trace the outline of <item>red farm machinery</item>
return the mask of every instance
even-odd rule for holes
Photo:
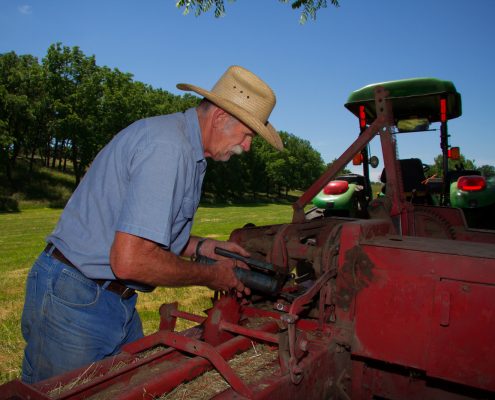
[[[412,201],[404,189],[404,172],[398,159],[395,137],[397,122],[417,115],[417,106],[431,109],[429,121],[442,123],[441,135],[446,135],[446,121],[460,112],[460,97],[452,85],[445,88],[443,81],[429,80],[415,96],[405,94],[389,83],[374,85],[369,91],[371,97],[361,97],[348,107],[360,118],[361,133],[348,149],[294,204],[293,220],[286,224],[267,226],[248,226],[233,231],[230,238],[250,251],[252,259],[248,260],[258,275],[252,297],[247,302],[223,293],[219,295],[205,318],[179,311],[176,304],[163,305],[160,310],[161,324],[157,332],[126,346],[120,354],[78,370],[31,385],[13,380],[0,388],[0,399],[167,399],[171,398],[266,399],[495,399],[495,231],[469,228],[460,209]],[[380,139],[387,178],[385,195],[369,201],[365,219],[337,217],[305,211],[305,205],[375,137]],[[186,386],[210,372],[216,372],[226,385],[219,390],[194,398]],[[174,330],[177,317],[193,321],[198,325],[179,333]],[[249,367],[250,358],[261,355],[261,345],[268,355],[262,367]],[[254,347],[256,355],[233,362]],[[249,369],[246,377],[239,372],[244,365]],[[175,397],[171,397],[180,387],[184,389]]]

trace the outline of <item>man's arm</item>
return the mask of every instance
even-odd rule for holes
[[[229,290],[233,288],[240,292],[244,291],[244,286],[234,273],[235,260],[224,258],[218,261],[213,265],[205,265],[187,261],[162,248],[154,242],[137,236],[122,232],[116,232],[110,255],[110,265],[117,278],[124,280],[131,280],[154,286],[164,286],[173,287],[195,285],[207,286],[215,290]],[[198,238],[192,238],[186,247],[183,255],[192,255],[191,251],[196,249]],[[212,243],[208,240],[203,244],[207,246],[203,255],[209,256]],[[231,243],[234,247],[238,247],[242,250],[241,255],[246,253],[241,247]],[[236,251],[232,246],[228,246],[232,251]]]

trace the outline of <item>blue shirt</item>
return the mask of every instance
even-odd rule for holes
[[[97,279],[115,279],[109,263],[110,250],[116,231],[124,232],[153,241],[176,254],[180,254],[189,239],[193,218],[199,204],[202,183],[206,168],[198,119],[195,108],[191,108],[185,112],[149,118],[138,121],[121,131],[101,150],[68,202],[55,229],[46,241],[53,243],[86,277]]]

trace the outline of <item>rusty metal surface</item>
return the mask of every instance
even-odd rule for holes
[[[495,246],[488,246],[482,243],[431,238],[427,240],[418,237],[391,235],[384,235],[386,236],[360,241],[361,245],[379,246],[380,247],[396,249],[404,249],[421,252],[432,253],[442,253],[477,259],[495,259]]]
[[[361,247],[374,265],[372,283],[355,295],[353,352],[356,356],[393,363],[422,371],[429,377],[438,378],[488,391],[495,391],[495,347],[492,342],[495,329],[495,258],[476,254],[477,243],[463,243],[466,254],[462,255],[454,242],[443,241],[443,252],[420,251],[421,241],[416,238],[404,238],[397,247],[376,245],[370,240]],[[431,242],[439,241],[431,238]]]
[[[50,398],[47,394],[43,393],[35,388],[31,385],[27,385],[19,380],[15,380],[0,386],[0,395],[2,399],[14,400],[19,399],[45,400]]]

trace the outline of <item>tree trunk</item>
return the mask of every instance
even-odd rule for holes
[[[16,188],[12,173],[12,167],[10,161],[9,154],[8,150],[4,148],[0,148],[0,165],[3,161],[5,169],[5,172],[9,185],[14,192]]]
[[[56,160],[57,156],[57,152],[59,149],[59,141],[58,138],[55,142],[54,151],[53,149],[52,166],[50,167],[55,168]]]
[[[41,148],[38,148],[38,153],[40,158],[41,164],[41,165],[45,165],[46,160],[45,159],[45,151],[46,151],[43,147],[39,147]]]
[[[20,153],[21,147],[18,143],[15,143],[13,149],[13,153],[11,158],[10,159],[10,163],[11,167],[15,167],[16,162],[17,158]],[[7,159],[8,161],[8,158]]]
[[[46,156],[45,162],[45,166],[48,167],[50,166],[50,149],[51,151],[50,145],[50,141],[49,141],[46,146],[45,156]]]
[[[79,183],[81,178],[81,175],[79,169],[79,165],[77,159],[73,157],[72,160],[73,164],[73,168],[75,177],[75,181],[76,187]]]
[[[79,165],[78,158],[78,150],[76,145],[73,141],[72,146],[72,156],[73,168],[75,176],[75,180],[76,188],[80,182],[81,178],[80,163]]]
[[[35,155],[36,147],[33,147],[32,151],[31,152],[29,164],[29,172],[31,173],[33,172],[34,160]]]
[[[65,160],[64,165],[64,170],[65,172],[66,158],[64,158],[65,146],[65,141],[64,139],[61,143],[59,151],[59,158],[58,169],[61,170],[62,168],[62,162],[63,158]]]
[[[12,171],[12,167],[9,159],[7,156],[6,163],[6,175],[10,185],[13,191],[16,191],[16,185],[13,178]]]

